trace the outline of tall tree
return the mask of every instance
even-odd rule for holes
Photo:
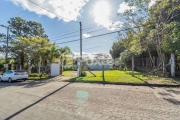
[[[59,51],[59,47],[58,47],[54,44],[52,44],[47,50],[46,48],[46,53],[45,53],[47,61],[48,59],[50,63],[54,62],[56,58],[59,58],[60,56]]]
[[[69,47],[65,46],[66,47],[62,47],[59,49],[60,59],[60,63],[61,65],[60,70],[61,68],[61,73],[59,74],[62,74],[63,70],[64,61],[65,61],[67,55],[72,55],[73,54],[70,49]]]
[[[11,48],[12,55],[17,57],[16,60],[20,60],[20,61],[22,68],[24,67],[25,57],[26,56],[25,53],[24,49],[29,45],[32,44],[30,45],[35,44],[30,40],[34,39],[38,42],[37,40],[46,40],[41,43],[37,43],[38,44],[36,45],[40,45],[35,47],[40,47],[43,43],[47,43],[48,39],[48,37],[45,33],[44,29],[40,23],[32,21],[27,21],[19,17],[14,17],[16,18],[12,18],[8,21],[10,28],[10,32],[11,32],[13,36],[12,38],[16,41],[12,41],[12,50]],[[37,59],[33,59],[37,62]],[[22,47],[21,45],[22,42]],[[45,48],[41,48],[43,49]],[[42,51],[44,50],[40,50]],[[31,41],[28,41],[29,40]],[[18,51],[15,51],[16,50]],[[18,55],[15,55],[16,54]]]
[[[27,21],[19,17],[14,17],[16,18],[12,18],[8,21],[10,28],[11,26],[10,32],[11,30],[11,33],[17,37],[21,37],[19,36],[25,37],[29,37],[44,38],[48,40],[48,36],[45,33],[44,28],[42,28],[42,25],[40,23],[32,21]]]
[[[113,59],[115,60],[115,59],[120,57],[120,53],[124,51],[125,49],[125,48],[122,41],[117,41],[119,42],[114,42],[112,48],[110,49],[110,53]]]
[[[49,45],[51,45],[49,41],[48,41],[44,38],[40,38],[32,37],[28,38],[24,37],[17,37],[19,38],[15,40],[11,43],[13,47],[12,48],[12,56],[17,59],[16,60],[18,63],[19,61],[22,67],[23,70],[24,66],[24,63],[27,62],[28,56],[29,56],[35,66],[38,66],[39,63],[44,62],[46,56],[45,55],[45,50],[51,46]]]
[[[123,14],[119,14],[121,17],[121,19],[124,18],[124,27],[128,30],[122,34],[125,36],[124,39],[120,39],[124,41],[124,46],[128,52],[132,51],[130,52],[137,51],[133,49],[135,48],[139,48],[138,45],[142,49],[148,52],[151,59],[151,62],[153,62],[152,58],[151,51],[156,50],[157,53],[160,60],[158,67],[161,67],[165,65],[165,52],[167,52],[167,46],[171,47],[170,46],[169,42],[173,42],[174,36],[172,37],[173,33],[176,33],[171,31],[170,32],[169,25],[167,24],[171,24],[173,22],[179,22],[180,20],[180,1],[174,0],[166,0],[156,1],[155,5],[150,6],[149,4],[151,0],[125,0],[125,3],[128,5],[130,9],[127,9]],[[113,45],[112,49],[115,46]],[[168,39],[168,43],[167,40]]]
[[[6,46],[6,35],[2,33],[0,35],[0,52],[3,53],[5,52]]]

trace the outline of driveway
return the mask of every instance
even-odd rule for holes
[[[100,120],[180,120],[180,88],[167,88],[145,87],[132,86],[110,85],[91,84],[62,82],[63,77],[58,77],[48,80],[40,81],[12,82],[14,83],[0,82],[0,120],[8,119],[17,120],[95,120],[93,119]]]

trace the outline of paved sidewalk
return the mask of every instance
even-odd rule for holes
[[[27,120],[43,120],[47,119],[56,120],[108,120],[180,120],[180,88],[167,88],[145,87],[132,86],[110,85],[90,84],[61,82],[62,79],[58,77],[50,80],[33,82],[29,81],[25,82],[21,82],[9,83],[4,82],[0,83],[0,119]]]

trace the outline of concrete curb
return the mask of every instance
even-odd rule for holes
[[[130,84],[116,83],[104,83],[107,84],[111,84],[118,85],[122,85],[135,86],[142,86],[155,87],[180,87],[180,84],[176,85],[160,84]]]
[[[177,87],[175,88],[180,87],[180,84],[175,85],[161,84],[135,84],[131,83],[133,84],[129,83],[125,84],[127,83],[113,83],[105,82],[105,85],[121,85],[134,86],[142,86],[155,87]],[[68,82],[77,83],[86,83],[99,84],[103,84],[103,82],[91,82],[83,81],[85,82],[79,81],[70,81]],[[63,82],[67,82],[69,81],[65,81]]]

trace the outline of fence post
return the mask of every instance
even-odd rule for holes
[[[171,77],[175,77],[175,57],[174,53],[171,53]]]
[[[104,74],[104,61],[102,61],[102,73],[103,85],[105,85],[105,81]]]
[[[134,55],[132,58],[132,76],[134,76]]]

